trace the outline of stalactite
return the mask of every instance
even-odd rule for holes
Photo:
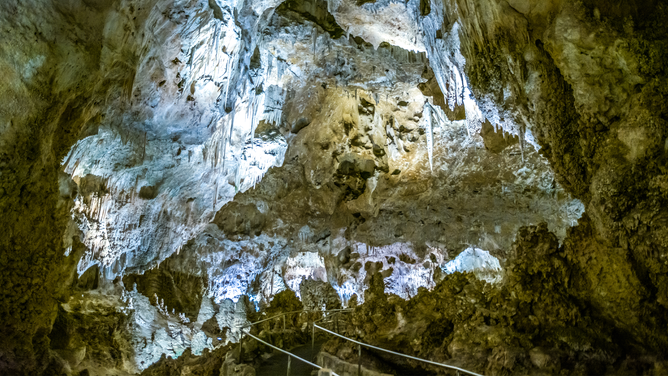
[[[425,130],[427,138],[427,143],[430,171],[434,172],[433,171],[433,130],[431,109],[431,105],[427,104],[424,107],[425,126],[426,128]]]

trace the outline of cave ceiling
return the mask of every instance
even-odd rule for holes
[[[425,288],[445,301],[451,297],[435,286],[444,278],[467,271],[496,289],[537,284],[522,276],[552,270],[551,290],[513,291],[513,298],[536,305],[532,314],[518,309],[518,316],[552,320],[539,310],[579,311],[574,322],[604,322],[621,334],[600,334],[633,342],[633,354],[658,354],[667,348],[668,268],[668,131],[665,6],[656,1],[412,0],[71,0],[13,0],[0,3],[0,202],[3,233],[0,237],[3,293],[0,370],[37,375],[56,368],[104,374],[108,369],[125,375],[141,372],[167,355],[177,358],[189,348],[195,355],[239,338],[238,325],[248,319],[245,312],[267,308],[276,294],[291,289],[307,306],[323,296],[381,306],[403,304],[378,301],[376,275],[383,276],[385,292],[407,301],[424,298]],[[446,349],[454,358],[473,345],[457,331]],[[93,329],[117,333],[95,345],[82,334]],[[538,340],[517,335],[522,347],[537,348]],[[626,350],[600,347],[617,357]],[[535,298],[553,294],[563,300]],[[489,297],[484,310],[495,310]]]

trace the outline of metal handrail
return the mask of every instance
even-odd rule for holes
[[[272,348],[288,355],[287,374],[289,376],[290,372],[291,358],[293,357],[299,360],[319,369],[324,369],[324,368],[299,357],[285,350],[279,348],[251,334],[249,330],[245,330],[244,328],[249,328],[257,324],[278,318],[283,316],[283,330],[285,330],[285,317],[287,314],[320,312],[326,315],[327,313],[336,312],[347,311],[352,309],[348,308],[347,309],[319,310],[305,310],[286,312],[251,323],[245,324],[240,327],[242,334],[239,340],[239,362],[241,363],[243,351],[243,336],[244,334]],[[340,376],[335,373],[331,370],[331,376]],[[313,349],[313,342],[312,344],[312,351]]]
[[[275,315],[271,317],[260,320],[252,323],[248,323],[241,326],[242,329],[246,327],[250,327],[260,323],[272,320],[277,318],[286,316],[290,314],[300,313],[307,313],[320,312],[324,314],[327,313],[344,311],[353,310],[350,308],[344,308],[340,309],[336,309],[321,311],[323,310],[303,310],[286,312]]]
[[[339,309],[327,311],[324,312],[332,312],[339,313],[350,312],[354,311],[354,308],[347,308],[343,309]],[[322,322],[323,321],[329,318],[331,316],[325,316],[318,320],[315,320],[314,323]]]
[[[283,316],[290,314],[308,312],[310,311],[300,310],[299,311],[283,312],[285,313],[278,314],[271,317],[267,318],[251,323],[244,324],[241,328],[248,327],[264,322]]]
[[[358,345],[358,353],[361,358],[361,346],[396,355],[433,365],[447,368],[462,372],[470,375],[477,376],[483,376],[483,375],[470,371],[454,366],[423,359],[408,355],[385,349],[361,342],[355,340],[344,336],[332,331],[318,325],[314,321],[313,326],[313,333],[315,333],[315,328],[317,328],[324,331],[341,338],[354,343]],[[360,370],[361,362],[358,366],[358,375],[360,374]]]
[[[293,357],[313,367],[320,369],[324,369],[325,368],[299,357],[285,350],[279,348],[251,334],[247,331],[242,329],[243,333],[264,344],[278,351],[288,355],[288,366],[287,373],[289,376],[290,370],[290,365],[292,356]],[[332,371],[332,376],[340,376],[338,375]]]

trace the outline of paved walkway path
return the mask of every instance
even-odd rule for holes
[[[287,376],[287,363],[288,355],[281,353],[277,353],[264,361],[256,372],[256,376]],[[315,343],[314,351],[311,351],[311,344],[296,347],[289,352],[316,364],[316,356],[322,345],[326,341],[322,340]],[[290,376],[311,376],[315,368],[292,357],[291,365]],[[433,373],[420,370],[413,370],[405,368],[397,367],[394,372],[398,376],[427,376],[434,375]]]
[[[281,353],[277,353],[264,361],[256,371],[256,376],[280,376],[287,375],[287,363],[288,355]],[[300,346],[289,351],[299,357],[315,363],[315,358],[324,341],[316,341],[314,351],[311,350],[311,344]],[[311,376],[311,372],[317,369],[292,357],[291,365],[290,376]]]

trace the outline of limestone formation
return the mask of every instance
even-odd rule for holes
[[[433,360],[459,365],[485,374],[668,375],[668,75],[668,6],[657,0],[505,1],[480,0],[5,0],[0,7],[0,375],[176,375],[253,374],[270,349],[249,339],[239,354],[238,343],[247,324],[285,312],[354,307],[338,329],[360,340]],[[311,312],[286,316],[286,326],[272,319],[250,330],[286,350],[310,341],[309,323],[322,315]],[[441,372],[434,368],[368,351],[367,372],[387,373],[403,367]],[[357,360],[351,345],[337,340],[326,343],[320,359],[342,367]]]

